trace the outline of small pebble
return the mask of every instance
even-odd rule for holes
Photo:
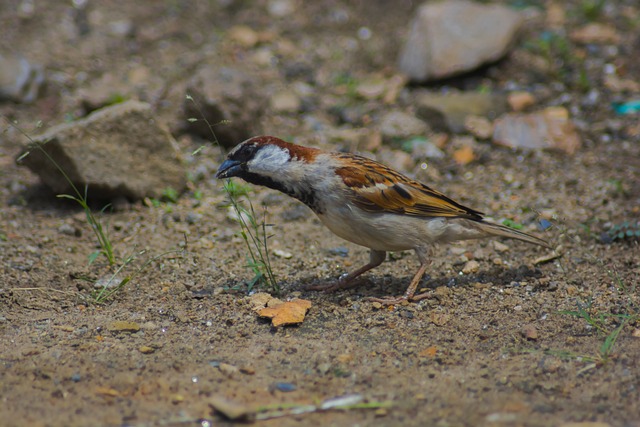
[[[232,376],[240,371],[238,367],[225,363],[221,363],[218,365],[218,369],[223,373],[228,376]]]
[[[95,281],[93,285],[95,289],[109,288],[113,288],[117,286],[122,282],[123,278],[118,275],[108,274],[101,277]]]
[[[496,241],[493,242],[494,246],[494,249],[498,252],[505,252],[509,250],[510,248],[509,246],[503,243]]]
[[[202,215],[195,213],[188,213],[185,218],[185,220],[188,224],[192,225],[197,223],[201,220],[202,216]]]
[[[278,382],[274,384],[273,385],[273,389],[276,390],[283,392],[291,392],[296,390],[297,389],[296,385],[291,383],[285,382]]]
[[[449,287],[445,286],[438,286],[434,291],[434,296],[437,298],[442,298],[447,297],[451,295],[452,291]]]
[[[464,126],[466,130],[473,135],[481,139],[488,139],[492,136],[493,132],[493,125],[486,117],[476,116],[470,115],[465,118],[464,122]]]
[[[138,348],[139,351],[144,354],[150,354],[155,352],[155,349],[152,347],[143,345]]]
[[[464,254],[467,250],[466,248],[458,247],[457,247],[453,246],[455,247],[450,247],[449,250],[453,255],[460,255]]]
[[[278,249],[274,249],[273,252],[274,255],[281,258],[288,259],[292,258],[293,256],[293,254],[289,252]]]
[[[343,246],[338,246],[340,247],[331,248],[326,251],[331,255],[333,255],[343,257],[347,257],[349,253],[349,249],[348,248]]]
[[[383,417],[387,416],[388,412],[386,408],[378,408],[374,413],[375,417]]]
[[[257,32],[251,28],[247,26],[243,25],[238,25],[230,28],[227,35],[232,40],[238,44],[246,48],[250,48],[257,44],[259,40],[259,36]]]
[[[530,324],[526,324],[521,330],[521,333],[524,338],[534,341],[538,339],[538,332],[534,325]]]
[[[107,326],[107,330],[111,332],[137,332],[141,329],[139,325],[135,322],[129,321],[114,321]]]
[[[415,316],[414,315],[412,312],[405,310],[401,310],[399,314],[401,318],[411,319]]]
[[[545,219],[541,219],[539,222],[538,227],[541,231],[547,230],[549,228],[553,225],[549,220]]]
[[[469,260],[464,266],[462,270],[463,274],[469,274],[477,272],[479,269],[480,265],[477,261],[473,260]]]
[[[79,237],[80,235],[79,230],[78,230],[70,224],[64,223],[58,229],[59,233],[71,236]]]
[[[254,375],[256,371],[255,370],[254,368],[248,366],[244,366],[239,368],[240,372],[246,375]]]
[[[535,104],[536,100],[534,96],[530,92],[519,91],[510,93],[507,97],[507,101],[512,110],[518,112],[522,111],[531,106]]]
[[[223,397],[218,396],[214,396],[209,399],[209,403],[216,411],[221,413],[225,415],[228,419],[233,420],[241,420],[246,418],[250,414],[254,411],[247,405],[242,404],[231,401]]]

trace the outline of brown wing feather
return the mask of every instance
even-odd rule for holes
[[[427,217],[455,217],[482,220],[482,213],[466,207],[452,200],[440,193],[417,181],[411,179],[377,162],[358,156],[344,153],[338,156],[345,160],[345,166],[336,168],[336,174],[340,176],[351,192],[348,196],[355,205],[368,212],[385,212]]]

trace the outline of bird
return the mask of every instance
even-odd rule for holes
[[[310,208],[328,229],[341,238],[370,249],[369,262],[360,268],[339,277],[337,281],[307,288],[314,290],[333,291],[357,286],[356,278],[382,264],[388,251],[414,250],[421,265],[403,295],[368,299],[387,305],[397,304],[407,301],[415,302],[428,297],[428,293],[416,294],[418,286],[430,263],[429,256],[433,245],[463,240],[496,237],[515,239],[547,248],[552,248],[547,241],[515,229],[487,221],[479,211],[466,207],[441,193],[378,162],[358,155],[344,152],[331,152],[286,142],[274,136],[254,136],[235,146],[228,154],[216,173],[218,179],[237,177],[249,183],[279,191],[300,201]]]

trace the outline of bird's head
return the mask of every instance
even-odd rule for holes
[[[281,191],[310,205],[310,196],[312,189],[310,182],[313,178],[314,167],[310,167],[321,152],[314,148],[305,147],[286,142],[278,138],[270,136],[255,136],[239,144],[230,151],[226,159],[220,166],[216,174],[217,179],[237,177],[253,184],[264,186]]]
[[[234,147],[216,173],[217,178],[222,178],[239,177],[251,182],[248,178],[253,174],[268,177],[275,175],[285,167],[295,156],[294,152],[305,147],[300,147],[286,142],[274,137],[266,136],[259,136],[248,139]]]

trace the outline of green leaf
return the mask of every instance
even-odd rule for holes
[[[55,196],[58,198],[63,198],[70,199],[77,202],[81,202],[79,201],[81,200],[74,196],[66,194],[59,194]]]
[[[621,331],[626,324],[627,321],[623,322],[608,335],[605,339],[600,348],[600,352],[601,356],[606,357],[610,355],[612,351],[614,345]]]
[[[19,156],[16,160],[17,163],[19,163],[30,154],[30,151],[26,151],[26,152]]]
[[[103,251],[99,250],[94,252],[89,255],[89,265],[91,265],[98,257],[102,252]]]
[[[521,230],[523,227],[523,225],[517,223],[509,219],[505,219],[502,224],[506,226],[517,230]]]
[[[263,273],[258,272],[247,284],[247,290],[250,292],[256,284],[260,283],[263,279],[265,277],[261,274]]]

